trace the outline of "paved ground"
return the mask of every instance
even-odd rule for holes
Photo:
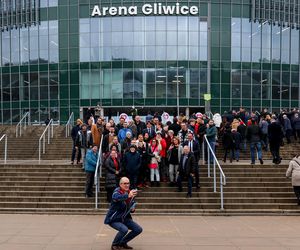
[[[274,216],[266,217],[213,217],[209,216],[205,217],[179,217],[174,216],[156,217],[135,216],[135,220],[143,226],[144,230],[143,234],[130,244],[137,250],[169,250],[193,250],[204,249],[214,250],[223,249],[227,250],[235,249],[252,250],[268,249],[272,250],[287,249],[300,250],[300,218],[291,216],[281,217]],[[38,250],[42,249],[57,250],[109,250],[111,241],[116,231],[103,224],[103,216],[90,216],[22,215],[0,215],[0,216],[0,249],[11,250],[19,249],[26,250]]]

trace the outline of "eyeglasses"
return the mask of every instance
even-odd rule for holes
[[[130,185],[130,183],[120,183],[126,185]]]

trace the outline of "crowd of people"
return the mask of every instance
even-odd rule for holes
[[[205,134],[210,148],[215,152],[217,147],[222,144],[224,151],[223,161],[226,162],[228,157],[231,163],[234,159],[239,162],[241,150],[245,151],[250,149],[250,163],[255,164],[256,157],[263,165],[263,151],[270,151],[273,157],[273,164],[280,164],[282,159],[280,155],[280,148],[284,143],[290,143],[293,136],[295,141],[300,141],[300,124],[299,109],[294,109],[290,112],[283,110],[278,114],[272,113],[265,109],[261,112],[249,112],[240,107],[239,111],[232,110],[221,115],[217,113],[210,117],[205,114],[197,113],[187,117],[182,114],[162,124],[162,116],[158,113],[146,115],[144,123],[139,115],[132,116],[132,120],[128,120],[121,115],[117,124],[112,118],[107,121],[102,117],[90,113],[84,123],[79,118],[72,130],[73,146],[71,164],[81,164],[87,173],[86,197],[93,196],[92,190],[94,174],[98,156],[98,149],[102,145],[102,160],[105,173],[105,186],[107,193],[107,201],[110,202],[113,193],[119,182],[120,178],[126,176],[130,181],[130,189],[145,188],[151,186],[159,186],[161,182],[168,182],[170,186],[177,186],[179,193],[183,190],[181,181],[186,180],[188,184],[187,198],[192,197],[192,185],[200,189],[199,172],[199,164]],[[213,154],[207,154],[207,146],[205,146],[205,161],[213,161]]]

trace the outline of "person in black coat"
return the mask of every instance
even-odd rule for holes
[[[105,160],[104,166],[106,171],[105,182],[105,188],[107,192],[107,201],[110,202],[111,202],[111,200],[113,192],[118,185],[122,171],[120,162],[118,158],[117,157],[117,153],[114,149],[110,152],[110,156]]]
[[[181,127],[178,123],[178,121],[177,117],[174,117],[173,119],[173,123],[169,126],[169,130],[173,130],[174,132],[174,136],[177,136],[179,131],[181,130]]]
[[[140,155],[137,151],[137,150],[136,146],[132,144],[131,146],[130,144],[129,151],[124,155],[123,160],[123,164],[126,174],[126,175],[130,180],[130,189],[136,189],[137,187],[137,180],[139,173],[141,163],[141,159]]]
[[[193,179],[195,171],[196,161],[193,153],[191,152],[190,151],[189,146],[184,146],[183,151],[183,153],[181,157],[179,166],[178,171],[178,176],[177,180],[178,190],[180,193],[182,190],[182,180],[186,178],[188,182],[188,189],[187,198],[193,197],[192,196],[192,189]]]
[[[231,130],[232,134],[233,143],[234,155],[235,159],[238,163],[240,155],[240,151],[241,145],[243,141],[241,134],[236,130],[234,129]]]
[[[188,146],[190,150],[194,155],[196,163],[195,166],[195,176],[196,188],[198,189],[200,188],[199,177],[199,164],[198,164],[200,156],[200,148],[199,144],[194,138],[194,134],[191,132],[189,132],[188,135],[188,140],[184,142],[183,146]]]
[[[233,142],[233,136],[231,130],[230,125],[226,124],[225,127],[224,133],[222,138],[222,142],[224,150],[224,156],[223,161],[226,162],[227,155],[229,152],[230,156],[230,162],[232,162],[234,156],[233,153],[234,153],[233,150],[234,147]]]
[[[275,164],[279,164],[281,163],[280,150],[280,145],[282,144],[284,135],[282,129],[281,125],[274,119],[271,119],[271,123],[268,128],[268,134],[270,149],[271,153],[273,157],[273,163]]]
[[[137,135],[138,135],[142,134],[144,129],[146,128],[146,124],[142,121],[141,122],[140,116],[135,116],[134,121],[137,128]]]
[[[73,141],[73,145],[72,152],[71,162],[72,166],[74,164],[74,160],[76,155],[76,140],[78,132],[81,130],[81,125],[84,123],[79,119],[77,119],[76,124],[77,125],[73,127],[71,132],[71,136]],[[77,165],[80,161],[81,155],[80,153],[80,150],[78,150],[77,157]]]
[[[156,134],[154,129],[150,121],[147,121],[146,126],[146,127],[142,132],[144,136],[146,132],[147,133],[148,133],[150,140],[155,137]]]

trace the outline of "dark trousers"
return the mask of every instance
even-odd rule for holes
[[[223,157],[224,163],[226,161],[228,153],[230,154],[230,161],[231,163],[234,157],[234,152],[233,148],[226,148],[224,152],[224,159]]]
[[[195,180],[196,188],[199,188],[200,186],[199,170],[199,166],[198,161],[196,166],[195,173]]]
[[[168,165],[166,163],[166,159],[165,157],[161,157],[161,160],[159,164],[160,178],[162,179],[166,179],[168,176]]]
[[[290,138],[292,134],[292,130],[288,129],[285,131],[285,136],[287,140],[287,143],[291,143],[291,139]]]
[[[110,224],[111,227],[118,231],[118,232],[113,241],[112,245],[119,245],[126,244],[137,236],[142,233],[143,230],[141,226],[140,226],[131,219],[126,219],[123,223],[121,222],[114,222]],[[132,231],[128,233],[129,230],[131,230]]]
[[[146,183],[147,180],[149,175],[149,169],[147,165],[147,162],[143,162],[141,165],[141,167],[139,171],[138,182],[138,184],[142,184]]]
[[[86,171],[86,184],[85,193],[87,196],[91,196],[93,195],[93,191],[94,179],[95,172]]]
[[[71,161],[74,162],[76,154],[76,152],[77,152],[77,162],[79,162],[81,157],[81,152],[79,149],[78,152],[77,151],[75,147],[75,143],[73,143],[72,154]]]
[[[190,174],[187,178],[188,184],[188,194],[191,195],[192,193],[193,178]],[[184,176],[181,174],[180,173],[177,179],[178,190],[181,191],[182,191],[182,181],[184,180]]]
[[[280,145],[278,143],[274,144],[270,143],[270,149],[273,159],[273,163],[279,163],[280,161],[280,155],[279,151],[280,149]]]
[[[293,186],[294,192],[296,196],[296,197],[298,200],[299,202],[300,200],[300,186]]]
[[[130,183],[130,189],[133,190],[131,189],[135,189],[137,188],[137,184],[138,176],[139,173],[138,172],[136,173],[132,174],[134,173],[129,174],[128,179],[129,177]]]
[[[112,196],[114,191],[116,187],[111,187],[113,188],[109,187],[109,189],[107,186],[106,190],[107,194],[107,201],[110,202],[112,201]]]
[[[296,129],[295,131],[296,137],[295,136],[296,141],[298,138],[300,141],[300,129]]]

